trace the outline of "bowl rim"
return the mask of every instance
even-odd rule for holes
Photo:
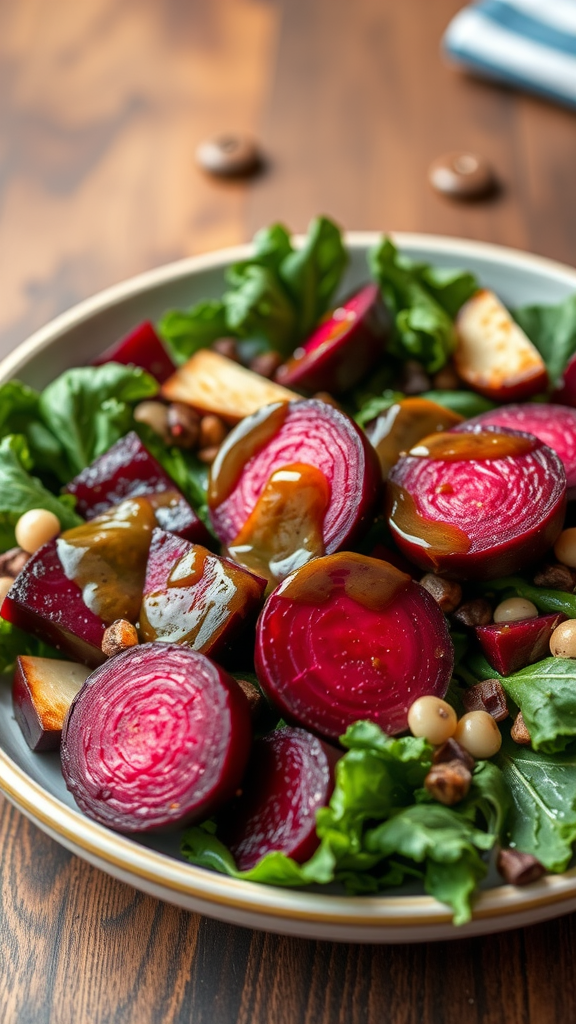
[[[0,791],[35,824],[94,864],[142,887],[156,886],[156,894],[177,903],[180,897],[195,898],[216,908],[225,907],[258,916],[264,923],[279,918],[304,925],[323,923],[337,926],[361,926],[368,929],[417,930],[425,926],[449,925],[453,916],[450,910],[430,896],[382,895],[370,896],[341,896],[246,882],[204,869],[142,845],[87,818],[79,810],[67,806],[38,783],[0,748]],[[10,379],[33,358],[70,330],[105,309],[110,309],[148,290],[206,270],[222,268],[232,262],[247,258],[254,249],[250,243],[168,263],[118,283],[75,305],[32,334],[0,362],[0,384]],[[554,260],[495,244],[420,233],[391,232],[391,236],[399,248],[415,248],[460,261],[482,258],[557,277],[576,289],[576,270]],[[494,920],[495,928],[508,917],[560,904],[576,896],[576,867],[558,875],[548,875],[525,890],[505,884],[480,891],[474,905],[472,922]],[[344,237],[349,248],[365,249],[379,241],[382,232],[347,232]],[[454,927],[454,938],[462,933]]]

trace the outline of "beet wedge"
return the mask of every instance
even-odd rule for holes
[[[157,523],[161,528],[177,534],[195,543],[211,543],[208,531],[183,495],[153,456],[149,453],[135,432],[130,432],[113,445],[106,453],[100,456],[66,486],[65,491],[76,496],[76,509],[85,519],[91,519],[129,497],[146,496],[154,506]]]
[[[218,557],[199,545],[194,545],[172,534],[156,529],[153,534],[148,559],[142,604],[139,619],[141,640],[146,641],[159,641],[183,644],[212,657],[225,653],[236,636],[245,628],[255,623],[256,615],[262,602],[267,581],[254,575],[230,560]]]
[[[513,622],[487,625],[475,628],[475,633],[488,662],[500,675],[507,676],[548,656],[550,638],[554,630],[567,617],[562,614],[552,614]]]
[[[153,376],[161,385],[176,371],[176,367],[150,321],[146,321],[135,327],[130,333],[108,347],[102,354],[92,361],[92,365],[98,366],[110,362],[115,362],[125,365],[134,365],[142,368]]]
[[[21,655],[17,660],[12,691],[14,714],[28,745],[35,751],[57,750],[60,745],[61,733],[66,715],[73,700],[89,673],[89,669],[76,663],[49,658]]]
[[[245,697],[233,678],[205,656],[184,647],[164,644],[146,644],[123,652],[92,673],[71,705],[62,734],[61,755],[64,780],[80,808],[93,819],[118,831],[128,833],[172,829],[209,816],[236,792],[247,762],[251,741],[250,711]]]
[[[391,735],[407,729],[407,712],[412,703],[424,693],[444,697],[453,669],[453,651],[445,617],[430,594],[407,575],[384,561],[346,552],[314,560],[288,577],[270,596],[258,621],[255,661],[258,678],[266,694],[287,719],[331,740],[340,737],[351,723],[363,718],[374,722]]]
[[[310,858],[319,844],[316,828],[316,811],[329,802],[334,786],[334,767],[342,752],[300,728],[285,727],[273,731],[254,743],[247,771],[242,783],[242,794],[225,812],[219,834],[232,852],[239,870],[250,870],[267,854],[274,851],[282,853],[301,864]]]
[[[289,387],[311,392],[327,391],[333,394],[340,394],[356,384],[382,357],[391,326],[391,317],[382,299],[379,287],[370,283],[327,316],[303,345],[297,349],[289,360],[278,369],[275,378],[277,382]]]
[[[418,444],[392,468],[388,483],[387,508],[391,533],[401,552],[424,570],[438,572],[451,578],[485,580],[508,575],[538,560],[552,546],[562,529],[566,507],[566,478],[561,460],[551,449],[531,435],[495,427],[469,426],[465,424],[450,432],[433,435]]]
[[[538,403],[526,403],[503,406],[482,414],[467,422],[466,426],[467,430],[471,424],[492,425],[521,431],[532,434],[555,451],[562,461],[566,474],[569,499],[576,497],[576,409],[561,405]]]
[[[321,401],[303,400],[268,407],[246,419],[228,435],[212,467],[209,489],[209,508],[215,531],[234,559],[261,575],[278,580],[314,557],[338,550],[353,543],[369,525],[381,482],[378,460],[374,450],[358,427],[343,413]]]

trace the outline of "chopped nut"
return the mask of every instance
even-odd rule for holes
[[[249,365],[250,370],[267,379],[273,379],[275,373],[283,361],[282,356],[275,350],[259,354],[252,359]]]
[[[536,573],[533,581],[536,586],[544,587],[564,591],[569,593],[573,593],[576,587],[576,572],[568,567],[559,563],[545,566]]]
[[[108,657],[112,657],[133,646],[138,644],[138,636],[135,626],[126,620],[119,619],[108,626],[103,635],[101,646],[103,653]]]
[[[212,414],[205,414],[200,421],[200,428],[198,445],[200,449],[204,449],[212,447],[219,447],[227,435],[229,429],[224,422],[218,415]]]
[[[463,692],[462,699],[466,712],[481,710],[488,712],[497,722],[507,718],[509,714],[505,693],[501,684],[497,679],[488,679],[478,683]]]
[[[526,885],[538,880],[546,873],[544,866],[533,855],[508,848],[499,850],[496,865],[498,871],[507,883],[519,886]]]
[[[219,450],[219,446],[211,446],[206,448],[198,450],[197,455],[198,459],[203,463],[207,465],[211,465],[214,461],[217,455]]]
[[[520,745],[530,745],[531,739],[529,732],[525,724],[522,713],[519,712],[514,722],[510,735],[514,742]]]
[[[461,761],[471,772],[475,764],[475,758],[455,740],[450,738],[434,751],[432,759],[434,764],[438,764],[456,761]]]
[[[458,583],[444,579],[429,572],[420,580],[420,584],[429,592],[436,601],[442,611],[446,614],[453,612],[458,606],[462,598],[462,588]]]
[[[0,555],[0,576],[16,578],[22,570],[31,556],[20,547],[14,547]]]
[[[432,377],[433,388],[437,390],[455,390],[461,388],[461,381],[453,365],[448,363]]]
[[[179,402],[174,402],[168,407],[167,422],[170,443],[184,449],[194,449],[199,442],[200,428],[200,417],[190,406]]]
[[[487,625],[492,622],[492,609],[490,604],[485,598],[476,598],[465,602],[455,611],[453,616],[455,620],[463,626],[472,627]]]
[[[431,384],[430,378],[420,363],[414,360],[407,360],[404,366],[404,371],[400,389],[407,395],[416,395],[428,390],[430,390]]]
[[[425,788],[437,801],[447,806],[451,806],[461,801],[467,794],[470,787],[472,776],[470,771],[461,760],[453,760],[433,765],[424,781]]]
[[[138,404],[134,409],[133,415],[136,422],[144,423],[167,443],[169,438],[168,417],[168,410],[166,405],[162,402],[150,400],[146,400]]]
[[[214,341],[211,346],[212,350],[217,352],[227,358],[239,363],[241,362],[238,352],[236,339],[232,337],[223,337]]]
[[[263,695],[254,684],[246,680],[236,680],[238,685],[243,692],[249,703],[251,718],[256,721],[264,709],[266,704],[265,699]]]

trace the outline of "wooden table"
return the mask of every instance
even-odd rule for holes
[[[442,65],[438,40],[460,0],[210,0],[51,0],[8,0],[0,6],[0,326],[3,353],[61,310],[116,281],[165,261],[249,239],[256,228],[278,218],[300,231],[314,214],[326,211],[348,228],[417,230],[488,240],[535,251],[568,262],[576,262],[576,205],[573,200],[576,159],[576,114],[461,76]],[[205,1024],[441,1024],[562,1024],[576,1020],[573,974],[576,943],[575,917],[486,939],[413,947],[360,947],[288,939],[221,925],[155,901],[89,867],[54,843],[1,801],[2,895],[0,910],[0,1021],[16,1024]],[[426,181],[426,167],[440,152],[463,147],[491,159],[502,183],[498,196],[487,202],[459,206],[433,193]],[[203,176],[194,166],[194,146],[204,137],[225,130],[252,132],[268,157],[266,172],[254,180],[222,184]]]

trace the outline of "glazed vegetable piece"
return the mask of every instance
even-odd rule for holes
[[[377,452],[384,480],[388,475],[390,470],[402,453],[407,451],[420,440],[436,432],[445,431],[462,422],[464,417],[427,399],[414,397],[403,399],[389,407],[366,426],[366,433]]]
[[[490,579],[504,576],[536,561],[551,547],[561,531],[566,507],[566,480],[562,462],[554,452],[535,437],[502,428],[474,426],[469,430],[465,424],[450,432],[433,435],[423,440],[394,466],[389,477],[387,502],[390,530],[400,550],[423,569],[435,571],[454,579]]]
[[[220,804],[231,798],[238,787],[247,762],[251,740],[250,714],[246,698],[232,677],[202,654],[177,645],[147,644],[130,649],[107,662],[90,676],[71,706],[62,735],[61,756],[64,779],[80,808],[93,819],[120,832],[145,832],[174,828],[210,816]]]
[[[142,368],[152,375],[161,384],[175,372],[176,368],[174,364],[153,326],[151,322],[145,321],[137,326],[128,334],[110,346],[100,355],[92,361],[92,365],[97,366],[110,362],[115,362],[125,365],[134,365]]]
[[[89,674],[89,669],[82,665],[55,659],[23,655],[17,659],[13,681],[12,696],[15,717],[29,746],[35,751],[58,750],[60,743],[61,733],[65,718],[73,699]]]
[[[161,528],[177,534],[195,543],[209,543],[209,535],[206,528],[182,494],[154,457],[149,453],[135,432],[129,432],[67,485],[65,491],[75,496],[77,501],[76,510],[87,519],[91,519],[129,497],[146,495],[153,504],[157,523]]]
[[[466,429],[472,424],[493,425],[523,431],[534,435],[556,452],[562,461],[566,473],[569,498],[576,496],[576,408],[570,408],[566,406],[541,403],[524,403],[504,406],[482,414],[467,422]]]
[[[220,558],[199,545],[194,545],[172,534],[156,529],[153,534],[148,560],[142,605],[139,618],[141,640],[146,641],[160,641],[184,644],[207,655],[217,657],[223,653],[240,631],[254,622],[266,589],[266,580],[258,577],[228,559]]]
[[[316,811],[329,802],[334,786],[334,767],[342,753],[301,728],[284,727],[273,731],[255,742],[245,777],[242,782],[242,795],[225,812],[219,832],[233,854],[238,870],[250,870],[268,853],[278,851],[302,864],[310,858],[319,844],[316,828]]]
[[[380,486],[380,470],[374,450],[358,427],[342,412],[321,401],[302,400],[268,407],[244,421],[228,435],[212,467],[208,501],[214,529],[232,557],[261,575],[278,580],[313,557],[333,552],[353,543],[368,526]]]
[[[383,354],[391,326],[391,318],[384,304],[377,284],[368,284],[324,318],[312,334],[276,372],[275,378],[278,383],[310,392],[324,390],[333,394],[339,394],[354,386],[378,361]]]
[[[557,625],[566,618],[560,614],[553,614],[523,620],[476,627],[476,635],[488,662],[500,675],[507,676],[548,656],[550,639]]]
[[[504,402],[526,399],[545,390],[548,382],[547,371],[543,360],[536,348],[493,292],[484,289],[475,293],[461,308],[456,318],[457,345],[454,354],[455,369],[462,380],[479,393],[495,401]]]
[[[266,694],[280,709],[285,718],[329,739],[338,739],[352,722],[363,718],[374,722],[390,735],[406,730],[409,707],[423,694],[444,698],[453,666],[453,651],[446,620],[430,593],[390,564],[346,551],[315,560],[289,576],[269,597],[258,622],[255,661],[258,678]]]

